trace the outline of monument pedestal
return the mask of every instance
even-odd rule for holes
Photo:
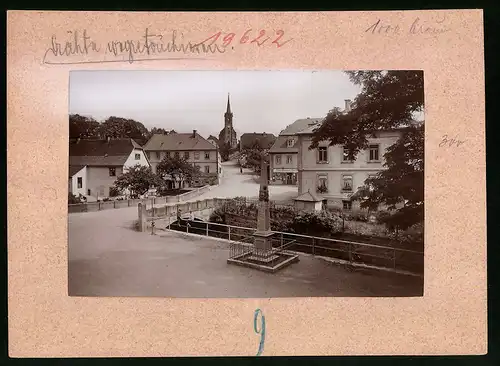
[[[278,258],[275,254],[273,250],[271,237],[273,236],[273,232],[269,231],[258,231],[253,234],[254,240],[254,247],[252,251],[252,255],[248,258],[259,262],[269,263]]]

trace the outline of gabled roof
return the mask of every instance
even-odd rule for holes
[[[219,141],[219,139],[212,135],[211,135],[206,139],[209,140],[214,140],[217,144]]]
[[[179,151],[202,150],[215,150],[216,148],[214,145],[197,133],[174,133],[170,134],[156,134],[151,137],[144,147],[144,150],[149,151]]]
[[[288,140],[292,137],[290,136],[280,136],[282,135],[278,136],[275,142],[271,148],[270,147],[269,153],[298,153],[298,140],[299,139],[295,138],[296,141],[292,147],[288,147]]]
[[[85,167],[84,165],[70,165],[69,168],[69,178],[73,177],[73,176]]]
[[[294,199],[295,201],[310,202],[319,202],[323,200],[317,196],[313,193],[309,192],[311,191],[309,189],[308,191],[300,195]]]
[[[132,139],[128,138],[121,139],[99,140],[84,139],[71,141],[69,145],[69,166],[123,166],[126,161],[134,149],[143,149],[140,145]]]
[[[298,141],[296,141],[292,147],[288,147],[288,141],[291,136],[295,136],[301,131],[307,129],[312,126],[315,125],[323,120],[323,118],[306,118],[304,119],[300,119],[289,125],[283,130],[280,133],[280,134],[271,148],[269,152],[272,153],[298,153]]]
[[[303,119],[299,119],[294,122],[286,127],[285,129],[281,131],[279,135],[281,136],[288,135],[294,135],[303,130],[308,128],[311,124],[315,124],[320,122],[324,119],[322,118],[307,118]]]
[[[244,133],[240,139],[240,143],[242,148],[249,147],[255,142],[259,144],[261,148],[265,149],[269,149],[273,144],[277,138],[273,134],[263,133]]]

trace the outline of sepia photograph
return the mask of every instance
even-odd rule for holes
[[[424,293],[424,73],[420,70],[305,70],[250,71],[91,70],[69,72],[68,257],[68,296],[109,297],[233,298],[310,297],[419,297]]]

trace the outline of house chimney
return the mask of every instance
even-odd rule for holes
[[[345,102],[345,112],[349,112],[351,110],[351,106],[352,102],[350,99],[346,99]]]
[[[193,132],[192,137],[195,138],[196,136],[197,130],[193,130]]]

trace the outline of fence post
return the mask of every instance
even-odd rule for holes
[[[397,250],[393,249],[393,269],[396,269],[396,251]]]
[[[283,234],[281,231],[280,236],[281,244],[280,242],[281,246],[282,248],[283,246]]]
[[[206,236],[209,236],[209,224],[207,221],[206,226]]]
[[[350,264],[352,264],[352,250],[350,242],[348,245],[349,259]]]
[[[314,257],[315,253],[315,238],[313,238],[312,241],[312,254]]]
[[[101,208],[101,202],[98,202],[98,209],[100,212]]]
[[[228,239],[230,242],[231,238],[231,228],[232,227],[228,226]]]

